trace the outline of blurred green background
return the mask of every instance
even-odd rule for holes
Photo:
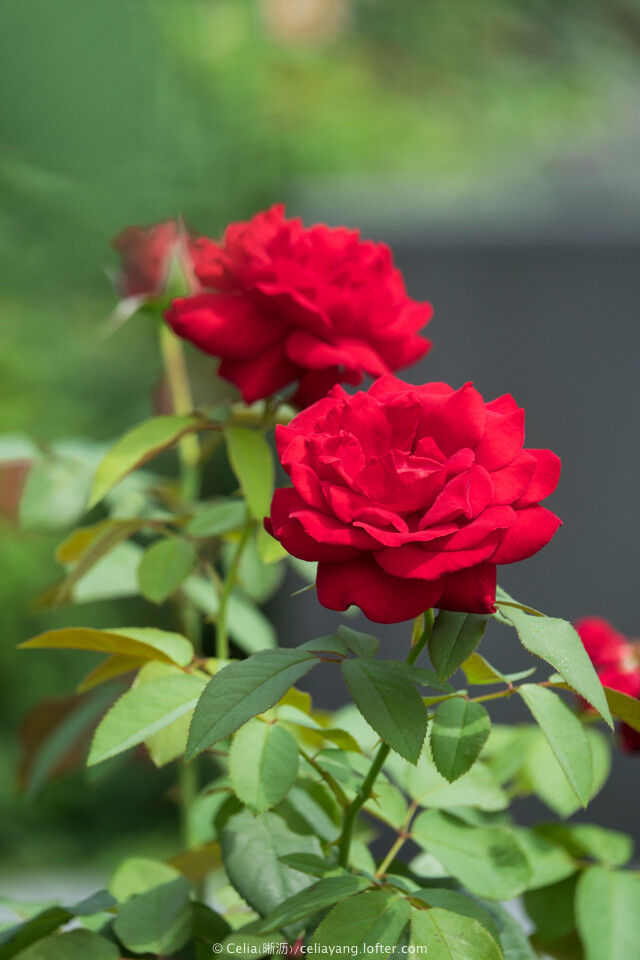
[[[101,0],[2,0],[0,7],[0,312],[0,433],[27,434],[43,445],[61,436],[106,441],[146,416],[159,365],[151,328],[137,317],[108,340],[98,334],[115,301],[108,274],[116,266],[109,242],[126,224],[148,224],[181,214],[195,229],[217,235],[229,220],[241,218],[274,201],[313,196],[315,184],[369,177],[383,184],[411,183],[450,195],[482,191],[484,182],[518,170],[534,170],[584,137],[605,142],[637,82],[640,12],[635,0],[459,0]],[[18,533],[11,518],[2,521],[0,600],[0,845],[7,853],[6,865],[117,859],[130,831],[139,838],[137,849],[172,843],[169,812],[169,777],[140,766],[124,785],[115,777],[79,790],[80,775],[48,788],[38,802],[18,800],[15,789],[16,729],[25,711],[42,697],[71,691],[86,664],[60,654],[16,653],[16,643],[51,625],[73,623],[112,625],[145,617],[133,602],[90,604],[78,610],[28,617],[29,599],[57,575],[52,553],[59,537]]]

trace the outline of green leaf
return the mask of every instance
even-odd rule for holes
[[[87,763],[92,766],[118,754],[142,742],[148,737],[166,727],[178,718],[195,708],[204,687],[204,680],[191,674],[176,673],[137,686],[123,694],[105,716],[96,730]]]
[[[403,828],[407,817],[408,809],[407,803],[403,794],[398,788],[391,784],[382,782],[377,782],[374,788],[374,793],[365,805],[365,809],[378,818],[389,824],[397,830]]]
[[[593,766],[591,746],[584,728],[581,722],[560,697],[550,690],[536,685],[525,684],[518,687],[518,692],[527,705],[543,732],[570,785],[583,806],[587,805],[591,795],[593,776]]]
[[[495,668],[482,656],[475,651],[461,666],[468,683],[472,685],[488,685],[502,683],[512,683],[531,676],[536,671],[535,667],[520,672],[504,675]]]
[[[33,943],[44,938],[72,919],[73,915],[70,910],[60,907],[54,906],[37,913],[25,922],[0,931],[0,960],[9,960]]]
[[[530,865],[532,873],[527,889],[534,889],[554,884],[573,874],[577,870],[578,866],[573,859],[562,846],[556,844],[537,831],[521,827],[514,827],[513,829]]]
[[[411,833],[415,842],[437,858],[451,875],[457,878],[471,893],[497,900],[511,899],[518,896],[527,888],[531,875],[531,871],[526,857],[513,832],[506,827],[483,827],[471,826],[439,811],[431,810],[420,814],[414,822]]]
[[[367,878],[346,874],[337,876],[327,877],[287,899],[268,915],[263,922],[260,929],[264,931],[277,929],[308,917],[335,904],[340,901],[364,891],[370,886],[371,882]]]
[[[243,661],[228,665],[213,677],[205,689],[196,708],[189,735],[187,759],[191,759],[196,755],[220,740],[229,736],[247,721],[274,706],[294,683],[312,669],[318,662],[316,658],[306,652],[286,649],[260,651]]]
[[[279,724],[272,724],[254,720],[247,723],[235,733],[229,754],[229,774],[234,791],[239,799],[254,812],[262,812],[274,806],[282,800],[294,783],[298,772],[298,748],[292,735]]]
[[[580,809],[582,805],[555,756],[544,734],[534,728],[531,732],[525,754],[525,764],[523,771],[526,780],[539,798],[560,816],[567,817]],[[588,728],[584,730],[591,746],[593,771],[591,790],[591,798],[600,790],[607,778],[610,766],[610,754],[606,739],[596,729]]]
[[[449,911],[477,921],[482,925],[496,942],[499,940],[499,931],[491,916],[471,898],[459,892],[445,888],[427,887],[412,894],[411,899],[429,906]]]
[[[638,956],[640,948],[640,878],[637,873],[621,871],[610,871],[598,865],[584,871],[578,883],[575,902],[577,925],[581,940],[585,950],[585,960],[629,960]]]
[[[383,889],[375,891],[361,893],[344,901],[333,908],[317,928],[311,940],[311,946],[315,947],[317,953],[322,951],[318,948],[339,946],[359,948],[357,956],[363,957],[374,951],[376,947],[392,947],[398,944],[410,920],[411,912],[408,902],[396,893]]]
[[[304,853],[320,857],[322,852],[318,838],[309,835],[305,836],[292,831],[277,813],[267,812],[254,817],[249,810],[245,809],[229,818],[221,831],[221,842],[224,864],[231,883],[250,906],[263,916],[268,914],[285,900],[309,886],[312,880],[300,872],[289,867],[279,859],[288,855]]]
[[[134,896],[121,907],[113,924],[115,932],[126,948],[136,953],[152,953],[166,955],[173,953],[185,945],[191,935],[191,912],[189,906],[190,884],[183,876],[145,892]]]
[[[524,902],[527,913],[536,926],[536,941],[542,944],[548,944],[571,933],[575,928],[574,905],[575,893],[578,876],[574,874],[556,883],[537,889],[527,891],[524,895]]]
[[[230,499],[200,504],[197,508],[195,515],[188,524],[186,529],[188,534],[195,537],[216,537],[230,532],[239,530],[244,527],[247,521],[247,509],[245,503],[240,500]]]
[[[412,946],[426,947],[429,960],[502,960],[502,953],[497,944],[488,932],[477,920],[438,908],[427,910],[414,909],[411,916]]]
[[[506,606],[502,610],[503,614],[514,626],[524,647],[531,653],[541,658],[553,666],[569,685],[597,710],[613,730],[613,723],[602,685],[578,634],[570,623],[560,619],[529,615],[516,607]]]
[[[446,809],[458,806],[469,806],[488,811],[504,810],[508,804],[507,795],[500,787],[490,769],[483,761],[479,761],[466,773],[453,783],[449,783],[438,771],[431,757],[424,751],[416,767],[407,767],[404,784],[410,796],[422,806]]]
[[[57,548],[56,555],[58,562],[66,566],[72,565],[73,569],[62,581],[57,591],[56,602],[60,604],[74,599],[78,587],[83,584],[80,594],[86,589],[85,579],[89,573],[98,571],[102,561],[113,556],[117,548],[149,523],[139,518],[125,520],[107,519],[93,525],[76,530]]]
[[[200,419],[192,415],[185,416],[171,415],[154,417],[136,426],[122,436],[107,453],[99,465],[95,475],[88,510],[94,506],[119,482],[131,472],[173,445],[185,434],[196,431],[202,423]]]
[[[605,693],[611,712],[617,717],[633,729],[640,732],[640,700],[629,696],[619,691],[605,687]]]
[[[441,610],[435,620],[428,644],[429,653],[433,664],[440,679],[445,680],[455,672],[477,647],[485,632],[489,616],[476,614],[459,613]]]
[[[85,465],[74,459],[65,457],[52,455],[41,458],[35,461],[28,474],[19,504],[19,521],[22,530],[46,533],[53,533],[67,529],[76,523],[84,513],[89,489],[90,473]]]
[[[500,935],[500,945],[504,955],[504,960],[538,960],[538,955],[532,947],[527,936],[524,931],[521,924],[511,913],[498,903],[480,900],[481,905],[491,914],[499,929]]]
[[[410,681],[398,670],[384,662],[362,657],[355,660],[346,660],[341,664],[342,673],[356,705],[367,722],[390,747],[410,762],[415,763],[419,758],[427,728],[427,715],[425,705]]]
[[[50,935],[32,944],[17,955],[17,960],[119,960],[119,951],[116,945],[98,934],[85,929],[79,929],[68,932]]]
[[[285,818],[289,826],[299,833],[313,835],[328,843],[334,843],[340,834],[342,822],[341,810],[331,792],[323,783],[315,782],[307,778],[300,778],[296,785],[290,790],[286,798],[277,808],[277,812]]]
[[[453,782],[470,769],[478,758],[489,735],[490,729],[490,719],[488,713],[481,704],[458,698],[452,698],[441,703],[436,712],[431,727],[430,740],[433,757],[438,770],[448,781]]]
[[[333,872],[344,874],[345,871],[333,861],[311,854],[299,853],[301,854],[293,854],[280,857],[281,862],[288,866],[305,874],[319,878],[323,878],[328,874]]]
[[[138,895],[170,882],[180,877],[180,872],[175,868],[164,862],[142,857],[133,857],[125,860],[116,868],[109,882],[108,887],[109,892],[119,903],[123,903]]]
[[[115,628],[109,631],[82,627],[69,627],[43,633],[19,645],[19,649],[75,649],[112,654],[120,654],[144,660],[155,660],[185,666],[191,663],[194,654],[192,644],[183,636],[153,628],[132,627],[128,628]]]
[[[571,823],[554,823],[536,825],[535,831],[542,836],[565,849],[571,856],[582,859],[589,857],[599,861],[606,866],[622,866],[630,860],[633,854],[633,839],[626,834],[591,824]]]
[[[374,636],[354,630],[344,625],[340,625],[337,630],[337,636],[344,641],[348,650],[358,657],[370,658],[375,657],[378,651],[380,642],[379,639]]]
[[[193,546],[187,540],[176,538],[167,538],[153,543],[145,552],[138,568],[138,582],[142,595],[151,602],[161,604],[172,595],[191,572],[195,566],[197,559]]]
[[[273,492],[275,475],[272,452],[262,433],[243,427],[231,426],[224,429],[230,462],[253,516],[260,521],[269,513]]]

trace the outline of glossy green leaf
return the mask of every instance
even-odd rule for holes
[[[362,956],[375,951],[377,945],[384,947],[392,947],[398,944],[409,923],[411,912],[408,902],[396,893],[383,889],[374,891],[361,893],[345,900],[334,907],[318,926],[311,940],[311,945],[320,953],[322,947],[358,947],[361,952],[357,955]]]
[[[88,766],[97,764],[142,742],[148,737],[166,727],[180,717],[194,709],[203,690],[205,681],[195,675],[176,673],[135,687],[123,694],[105,716],[99,725],[94,736],[88,760]]]
[[[107,453],[99,465],[94,478],[93,487],[88,508],[92,508],[121,480],[131,472],[173,445],[185,434],[197,430],[201,422],[198,418],[192,415],[185,416],[172,415],[154,417],[136,426],[122,436]]]
[[[575,872],[578,866],[574,860],[561,845],[555,843],[549,838],[534,830],[521,827],[514,827],[513,829],[531,867],[531,877],[528,884],[528,889],[534,889],[554,884],[566,878]]]
[[[277,813],[267,812],[254,817],[249,810],[245,809],[230,818],[222,828],[221,843],[225,869],[234,887],[253,909],[265,916],[290,897],[312,884],[311,878],[288,866],[280,859],[290,854],[307,853],[319,857],[323,854],[317,837],[293,832]]]
[[[294,683],[312,669],[318,662],[316,658],[304,651],[279,649],[261,651],[243,661],[230,664],[213,677],[205,689],[196,708],[189,735],[187,758],[191,758],[220,740],[229,736],[250,719],[273,707]]]
[[[452,698],[441,703],[436,712],[431,726],[430,741],[433,758],[439,771],[448,781],[453,782],[470,769],[478,758],[489,735],[490,729],[490,719],[488,713],[481,704],[458,698]]]
[[[593,776],[593,766],[591,746],[582,723],[558,695],[546,688],[525,683],[518,688],[518,692],[523,699],[542,730],[571,787],[583,806],[587,805],[591,795]]]
[[[429,654],[440,680],[445,680],[455,672],[477,647],[485,632],[489,616],[476,614],[459,613],[441,610],[435,620],[428,644]]]
[[[331,860],[311,854],[300,853],[287,855],[280,858],[281,862],[288,866],[301,872],[317,878],[323,878],[330,873],[345,874],[344,870]]]
[[[342,811],[334,797],[325,784],[301,777],[296,784],[289,792],[286,798],[277,808],[277,812],[283,816],[291,828],[302,834],[314,835],[327,843],[334,843],[340,835],[342,824]]]
[[[254,720],[247,723],[235,733],[229,754],[229,774],[234,791],[239,799],[254,812],[261,812],[271,808],[281,801],[296,780],[298,769],[298,749],[294,738],[283,726]]]
[[[440,811],[430,810],[420,814],[414,822],[411,832],[414,841],[438,859],[452,876],[456,877],[471,893],[497,900],[510,899],[519,896],[527,887],[532,874],[525,854],[512,831],[504,827],[483,827],[471,826]]]
[[[152,628],[133,627],[129,628],[115,628],[109,631],[82,627],[69,627],[43,633],[19,645],[20,649],[75,649],[112,654],[120,654],[145,660],[157,660],[182,666],[188,665],[193,658],[193,647],[189,641],[181,635]]]
[[[577,632],[569,622],[560,619],[537,616],[533,616],[516,607],[504,606],[502,612],[515,628],[523,645],[529,652],[551,664],[571,687],[593,706],[601,715],[612,729],[613,723],[603,688],[599,678]]]
[[[426,910],[414,909],[411,915],[411,942],[414,947],[426,947],[429,960],[502,960],[502,953],[497,944],[485,928],[475,919],[440,908]]]
[[[257,431],[237,426],[225,427],[225,436],[230,462],[243,492],[252,515],[260,521],[269,513],[273,494],[275,475],[272,452],[263,435]]]
[[[316,913],[365,890],[369,887],[371,882],[367,878],[346,874],[335,876],[327,877],[289,898],[268,914],[261,926],[261,930],[274,930],[312,916]]]
[[[70,921],[74,914],[69,910],[61,907],[53,906],[37,912],[23,923],[18,923],[0,931],[0,960],[9,960],[17,955],[31,944],[40,940]]]
[[[50,935],[32,944],[16,956],[16,960],[119,960],[119,951],[116,945],[98,934],[86,929],[78,929],[67,932]]]
[[[411,682],[398,670],[382,661],[362,657],[355,660],[345,660],[341,667],[344,678],[356,705],[367,722],[390,747],[414,764],[419,758],[427,728],[427,715],[425,706]]]
[[[197,558],[193,547],[187,540],[176,538],[167,538],[153,543],[145,552],[138,568],[138,582],[142,595],[153,603],[161,604],[173,594],[194,568]]]
[[[120,909],[113,924],[115,933],[128,950],[138,953],[150,953],[169,955],[183,947],[191,935],[190,884],[183,876],[130,898]]]
[[[575,906],[578,930],[585,952],[585,960],[630,960],[638,955],[640,947],[640,876],[636,873],[621,871],[610,871],[598,865],[585,870],[577,885]]]
[[[228,499],[200,504],[186,528],[188,535],[195,537],[216,537],[230,532],[240,530],[247,522],[247,509],[245,503],[241,500]]]

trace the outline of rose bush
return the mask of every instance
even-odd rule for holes
[[[574,625],[603,685],[637,699],[640,698],[640,654],[639,649],[605,619],[598,617],[584,617]],[[620,736],[623,747],[630,752],[640,752],[640,735],[633,728],[623,723],[620,728]]]
[[[427,352],[431,343],[416,334],[431,318],[431,305],[410,300],[388,246],[360,240],[359,232],[320,224],[306,230],[299,219],[285,219],[283,205],[277,205],[247,221],[229,225],[220,244],[202,236],[195,244],[195,271],[203,290],[192,296],[175,300],[165,317],[175,332],[209,354],[221,358],[220,375],[237,386],[248,404],[298,383],[293,402],[301,407],[320,400],[336,382],[360,383],[364,374],[376,377],[413,364]]]
[[[487,404],[470,383],[457,390],[438,382],[416,387],[388,375],[375,382],[369,391],[350,396],[340,387],[333,388],[328,397],[299,414],[288,426],[277,427],[276,438],[280,459],[294,486],[276,491],[267,528],[293,556],[319,562],[317,578],[318,599],[324,606],[341,611],[355,603],[374,622],[396,622],[412,618],[431,606],[456,611],[487,613],[494,611],[497,566],[531,557],[552,538],[562,521],[538,502],[555,489],[560,473],[560,459],[549,450],[524,449],[524,412],[508,394]]]

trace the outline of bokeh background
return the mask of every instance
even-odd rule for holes
[[[42,450],[59,437],[103,443],[147,415],[159,365],[150,328],[136,317],[107,340],[100,334],[114,301],[109,275],[116,263],[108,243],[124,227],[181,215],[198,230],[217,236],[226,224],[280,199],[306,219],[360,227],[366,236],[391,243],[413,296],[433,301],[436,313],[429,330],[435,349],[409,379],[473,380],[487,398],[510,390],[527,409],[527,443],[555,449],[565,462],[562,483],[551,505],[566,524],[544,553],[502,575],[504,588],[545,612],[572,619],[595,612],[632,637],[640,632],[637,598],[639,278],[640,250],[640,10],[633,0],[282,0],[4,0],[0,4],[0,435],[0,460],[23,455],[30,437]],[[0,721],[0,844],[4,871],[44,870],[60,863],[101,870],[116,862],[125,847],[156,853],[173,843],[171,777],[135,763],[124,778],[74,775],[25,800],[15,792],[16,731],[27,709],[43,697],[70,693],[85,664],[59,654],[16,653],[16,643],[52,625],[143,622],[150,612],[131,600],[97,602],[55,613],[29,613],[32,597],[58,573],[52,554],[60,534],[18,530],[11,509],[12,487],[0,487]],[[636,833],[640,759],[616,754],[612,779],[587,812],[592,819]],[[318,608],[312,593],[289,600],[293,580],[268,609],[290,644],[330,631],[340,618]],[[484,650],[502,669],[519,669],[523,655],[508,632],[496,626]],[[321,706],[338,702],[341,695],[316,682],[314,693]],[[401,628],[383,629],[388,655],[402,638]]]

